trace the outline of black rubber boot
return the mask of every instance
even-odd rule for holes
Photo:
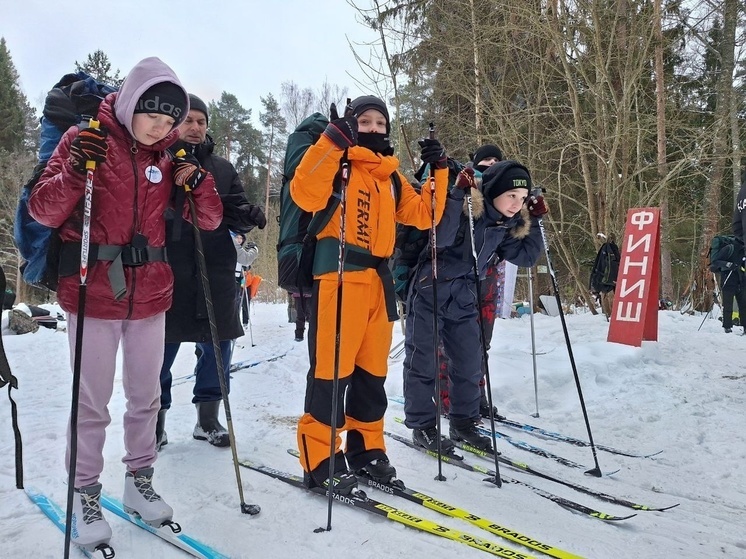
[[[156,427],[156,450],[160,451],[162,447],[167,445],[168,443],[167,433],[165,431],[165,422],[167,409],[161,409],[158,413]]]
[[[198,416],[198,420],[193,433],[193,437],[198,440],[207,440],[211,445],[219,447],[226,447],[230,445],[230,441],[228,431],[218,422],[218,414],[221,400],[206,402],[200,402],[196,404]]]

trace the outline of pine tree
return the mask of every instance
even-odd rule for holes
[[[111,75],[111,64],[106,54],[101,50],[97,50],[92,53],[88,54],[87,58],[83,64],[75,62],[75,72],[83,71],[98,81],[117,87],[121,86],[123,80],[120,76],[119,68]]]
[[[271,93],[264,97],[260,97],[264,110],[260,115],[260,122],[264,128],[264,149],[267,154],[267,166],[265,207],[269,205],[269,197],[278,195],[281,184],[281,163],[279,159],[283,157],[286,140],[286,121],[282,114],[279,104]]]
[[[27,118],[31,109],[25,96],[20,89],[19,77],[12,60],[4,38],[0,38],[0,148],[10,152],[22,151],[26,146],[27,132],[26,128]]]

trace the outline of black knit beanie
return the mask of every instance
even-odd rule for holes
[[[475,152],[473,156],[473,162],[475,166],[479,164],[482,160],[492,157],[496,157],[498,161],[503,161],[503,155],[499,147],[490,144],[486,144],[478,148]]]
[[[362,96],[353,100],[348,107],[351,112],[352,116],[357,117],[369,109],[375,109],[384,115],[386,119],[386,135],[390,134],[390,117],[385,103],[380,99],[374,96]]]
[[[485,197],[491,200],[510,190],[518,188],[524,188],[531,192],[532,184],[529,172],[525,167],[514,161],[505,161],[494,164],[485,171],[482,176],[482,191]]]
[[[184,97],[183,90],[175,84],[170,82],[161,82],[149,88],[142,94],[135,107],[134,114],[143,113],[154,113],[167,115],[173,118],[177,121],[183,120],[182,116],[186,113],[189,107],[188,99]]]
[[[207,105],[196,95],[189,93],[190,110],[196,110],[202,112],[205,116],[207,125],[209,123],[209,115]]]

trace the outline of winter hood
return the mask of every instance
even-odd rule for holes
[[[136,105],[140,98],[150,87],[163,82],[173,83],[181,89],[186,100],[186,109],[175,121],[173,128],[178,127],[185,119],[189,111],[189,98],[187,92],[172,69],[157,57],[148,57],[137,63],[128,74],[119,91],[114,106],[115,116],[126,128],[134,139],[134,133],[132,127],[132,121]]]

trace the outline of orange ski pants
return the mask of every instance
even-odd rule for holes
[[[393,323],[388,320],[381,280],[373,270],[369,269],[357,272],[345,272],[342,294],[341,323],[339,346],[339,362],[335,452],[335,471],[345,468],[344,459],[339,459],[342,431],[347,431],[345,455],[350,469],[359,469],[376,459],[386,457],[383,433],[383,417],[388,404],[384,387],[387,370],[387,360],[392,337]],[[305,471],[324,470],[319,472],[323,478],[328,475],[328,460],[330,456],[332,403],[336,348],[337,300],[338,291],[336,273],[315,281],[311,302],[313,310],[308,336],[310,365],[307,381],[304,415],[299,420],[297,434],[301,465]]]

